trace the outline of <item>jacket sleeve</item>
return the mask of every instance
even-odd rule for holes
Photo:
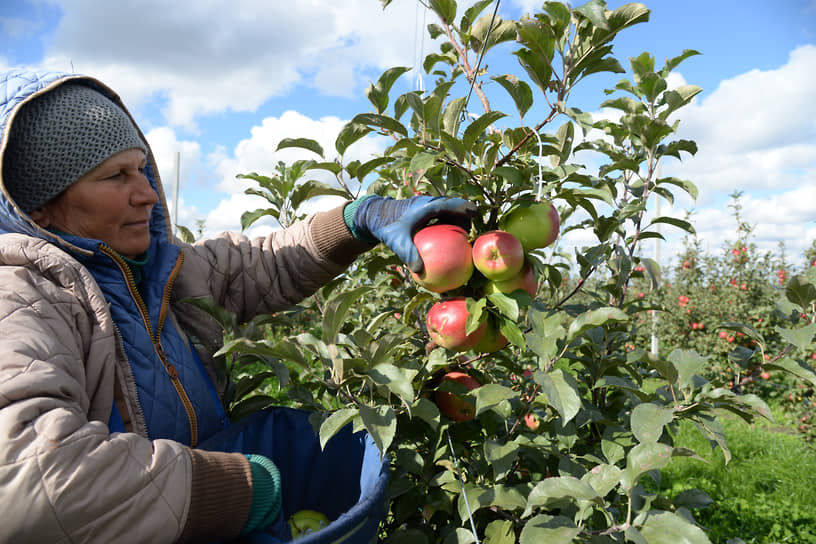
[[[236,536],[248,514],[251,501],[251,475],[247,459],[238,454],[201,452],[167,440],[150,440],[133,433],[109,433],[107,422],[113,401],[116,345],[112,323],[101,318],[107,311],[106,301],[81,267],[66,266],[66,261],[25,247],[10,260],[7,253],[0,252],[0,450],[0,502],[3,512],[0,527],[0,542],[162,542],[214,540]],[[25,254],[29,251],[38,255],[34,260]]]
[[[291,307],[316,291],[346,269],[359,255],[374,246],[354,239],[343,219],[344,205],[331,210],[314,214],[288,228],[275,231],[269,235],[251,240],[244,236],[233,233],[225,233],[213,239],[202,241],[192,245],[182,245],[185,257],[185,263],[174,293],[176,299],[211,296],[219,304],[245,320],[259,314],[272,312]]]

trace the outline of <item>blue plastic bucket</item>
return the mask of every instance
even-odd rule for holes
[[[283,518],[268,532],[257,532],[242,538],[235,542],[258,544],[276,544],[289,541],[288,527],[282,527],[293,513],[303,510],[315,510],[323,513],[332,521],[327,528],[294,540],[298,544],[371,544],[377,542],[378,528],[387,511],[388,459],[382,457],[372,438],[365,432],[353,433],[350,424],[330,439],[323,451],[309,421],[310,412],[280,407],[259,412],[233,424],[201,445],[201,449],[262,454],[273,460],[281,473]]]

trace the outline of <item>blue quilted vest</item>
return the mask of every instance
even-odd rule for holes
[[[107,246],[97,241],[68,236],[63,236],[67,241],[94,252],[92,256],[76,256],[96,279],[110,305],[111,314],[122,341],[137,387],[139,408],[143,414],[150,439],[167,438],[192,446],[210,437],[226,425],[226,416],[211,381],[193,349],[168,317],[170,294],[173,282],[181,267],[183,259],[179,247],[162,242],[154,236],[148,254],[148,265],[143,268],[141,281],[138,289],[128,266],[123,259]],[[112,431],[120,430],[121,418],[115,406],[110,425]]]

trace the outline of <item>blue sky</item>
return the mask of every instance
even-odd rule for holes
[[[207,233],[239,229],[240,212],[262,206],[264,202],[243,194],[244,185],[234,175],[249,172],[271,173],[277,161],[299,158],[296,151],[273,152],[282,137],[311,137],[330,150],[338,130],[353,115],[371,109],[363,89],[387,67],[412,65],[437,46],[416,29],[435,20],[416,0],[396,0],[383,12],[379,0],[330,0],[203,2],[196,0],[155,0],[111,2],[104,0],[10,0],[0,4],[0,69],[17,66],[73,71],[96,76],[118,91],[140,124],[156,154],[168,196],[172,196],[175,152],[182,152],[181,185],[178,222],[191,227],[203,219]],[[615,42],[615,54],[627,68],[629,58],[648,50],[661,63],[689,48],[703,53],[682,63],[671,81],[699,85],[704,89],[691,106],[680,111],[681,137],[695,139],[701,150],[695,158],[664,165],[663,173],[691,180],[701,188],[697,203],[681,197],[673,207],[663,203],[661,212],[682,218],[690,208],[704,249],[718,251],[725,239],[734,239],[735,225],[727,206],[729,193],[742,189],[745,219],[756,226],[753,241],[763,250],[775,250],[782,240],[795,263],[816,236],[816,0],[658,0],[644,3],[651,9],[651,21],[624,31]],[[572,105],[602,117],[603,90],[624,76],[599,74],[573,95]],[[501,0],[499,15],[513,19],[542,5],[538,0]],[[493,73],[522,73],[512,56],[497,50],[485,60]],[[372,139],[352,148],[348,159],[369,157],[382,147]],[[416,70],[402,77],[392,94],[412,90],[419,84]],[[660,251],[664,264],[678,249],[676,237]],[[566,246],[592,242],[577,232],[561,242]],[[249,234],[261,234],[272,226],[260,225]],[[474,96],[468,109],[478,113],[479,105]],[[613,9],[624,2],[608,1]]]

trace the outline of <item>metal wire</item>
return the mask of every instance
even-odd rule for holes
[[[458,461],[455,455],[453,444],[448,429],[445,429],[448,441],[456,472],[457,479],[458,479],[468,514],[473,534],[476,544],[480,544],[472,512],[464,485],[464,483],[459,470]]]
[[[474,88],[477,75],[486,50],[486,46],[489,40],[490,35],[492,32],[495,20],[498,10],[500,4],[500,0],[496,0],[496,4],[494,10],[489,27],[482,46],[477,62],[476,68],[474,72],[474,76],[470,83],[470,87],[461,115],[461,120],[465,121],[467,117],[467,107]]]

